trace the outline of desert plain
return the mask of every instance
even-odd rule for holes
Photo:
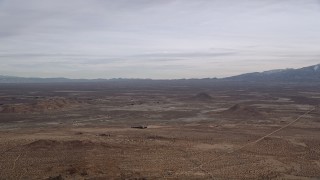
[[[320,88],[319,84],[244,83],[236,82],[178,81],[119,80],[104,82],[78,83],[0,84],[0,179],[48,179],[52,180],[69,179],[213,179],[320,179]]]

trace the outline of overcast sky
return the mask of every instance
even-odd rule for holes
[[[0,0],[0,74],[5,75],[44,77],[95,78],[116,78],[120,77],[135,78],[187,78],[224,77],[248,72],[284,68],[296,68],[320,63],[320,0]]]

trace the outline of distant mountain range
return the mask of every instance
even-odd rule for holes
[[[235,81],[258,82],[320,82],[320,64],[315,65],[298,69],[282,69],[259,72],[248,73],[230,77],[218,79],[216,78],[212,78],[198,79],[200,80],[204,80],[209,81],[207,80],[218,81]],[[24,77],[6,76],[0,75],[0,83],[46,83],[69,82],[98,82],[109,81],[132,80],[151,80],[149,79],[91,79],[79,79],[57,78],[30,78]],[[189,80],[196,81],[197,79],[180,79],[183,80]]]
[[[226,78],[224,78],[225,80],[240,81],[249,81],[254,82],[256,81],[261,82],[266,81],[271,82],[269,81],[282,82],[313,82],[317,81],[320,82],[320,64],[319,64],[317,65],[316,65],[305,67],[298,69],[283,69],[273,70],[261,72],[256,72],[243,74]]]
[[[0,83],[43,83],[60,82],[64,82],[77,81],[77,80],[65,78],[33,78],[22,77],[10,76],[6,76],[0,75]]]

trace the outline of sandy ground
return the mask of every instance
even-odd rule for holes
[[[106,87],[94,89],[80,87],[58,87],[51,91],[51,87],[33,88],[17,91],[9,91],[10,87],[1,87],[1,106],[15,107],[16,102],[30,107],[33,102],[51,98],[64,98],[68,104],[46,105],[55,109],[42,108],[19,112],[20,108],[0,113],[0,179],[320,179],[320,110],[316,109],[300,118],[296,123],[254,143],[258,139],[290,123],[315,106],[317,98],[311,98],[319,93],[315,87],[313,92],[302,87],[253,88],[243,90],[244,87],[234,86],[222,86],[216,87],[206,87],[206,89],[188,88],[184,90],[173,88],[158,89],[150,88],[132,88]],[[145,129],[130,128],[139,125],[148,126]]]

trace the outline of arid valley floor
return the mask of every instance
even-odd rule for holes
[[[258,84],[226,82],[208,83],[198,83],[161,81],[149,82],[137,81],[127,82],[121,80],[113,82],[79,83],[25,84],[0,84],[0,179],[129,179],[320,179],[320,111],[317,107],[320,103],[320,85],[310,84]],[[263,137],[282,127],[285,127],[269,136]],[[296,120],[296,122],[287,127],[285,126]]]

